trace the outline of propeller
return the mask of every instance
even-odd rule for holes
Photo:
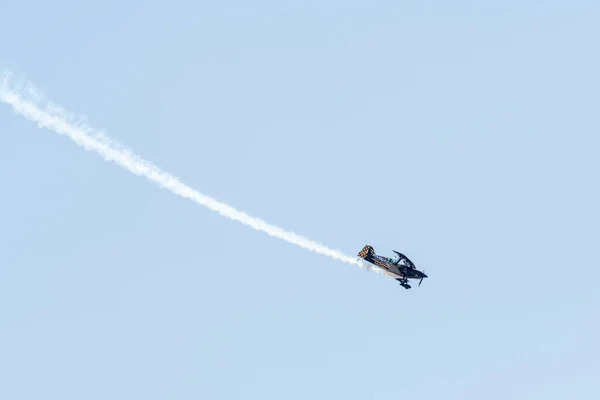
[[[425,275],[426,275],[424,269],[423,271],[423,275],[420,280],[418,286],[420,287],[421,284],[423,280]]]

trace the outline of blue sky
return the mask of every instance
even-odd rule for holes
[[[419,289],[406,291],[389,279],[306,251],[223,218],[123,170],[16,115],[5,104],[0,109],[0,178],[4,184],[0,205],[0,399],[199,399],[409,398],[414,399],[597,399],[600,367],[597,248],[600,217],[598,106],[600,58],[596,52],[600,6],[590,1],[503,2],[502,6],[468,2],[294,2],[137,2],[107,1],[93,5],[70,1],[0,1],[0,65],[31,79],[50,99],[90,118],[89,122],[196,189],[265,220],[353,255],[369,242],[382,255],[401,250],[430,275]]]

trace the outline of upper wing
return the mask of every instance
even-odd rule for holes
[[[413,262],[407,257],[403,254],[398,252],[398,251],[393,250],[394,254],[395,253],[399,256],[400,260],[404,260],[409,267],[415,269],[417,269],[416,268]]]

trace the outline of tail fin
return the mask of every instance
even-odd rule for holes
[[[374,248],[369,245],[365,245],[362,250],[358,253],[358,256],[364,259],[367,259],[373,257],[371,256],[375,254]]]

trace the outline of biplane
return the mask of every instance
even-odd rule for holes
[[[358,254],[359,257],[372,264],[382,269],[392,276],[406,289],[410,289],[411,286],[408,282],[409,279],[419,280],[418,286],[420,286],[424,278],[428,277],[424,272],[417,270],[413,262],[403,254],[393,250],[396,256],[392,258],[381,256],[376,254],[372,246],[366,245]]]

